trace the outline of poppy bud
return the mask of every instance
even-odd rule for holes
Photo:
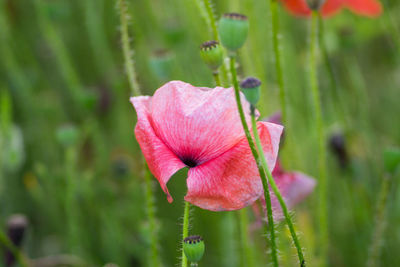
[[[65,125],[63,126],[62,126],[57,130],[56,135],[58,142],[62,145],[66,147],[74,145],[77,143],[79,135],[78,131],[76,127],[71,125]]]
[[[242,47],[247,38],[249,27],[249,23],[247,17],[241,14],[235,13],[225,13],[219,22],[218,28],[221,41],[222,45],[228,49],[229,51],[234,52],[238,49]]]
[[[325,2],[325,0],[308,0],[306,1],[309,8],[314,11],[318,11]]]
[[[260,89],[261,81],[256,78],[252,77],[249,77],[245,79],[240,83],[240,86],[247,100],[251,105],[256,106],[259,100],[260,96]]]
[[[389,172],[390,173],[394,173],[400,164],[400,149],[398,148],[389,148],[385,150],[383,155],[385,171]]]
[[[24,236],[24,234],[28,224],[28,222],[25,216],[20,214],[15,214],[10,217],[7,222],[7,235],[9,239],[16,247],[20,247],[22,243]],[[15,263],[15,259],[13,255],[10,251],[6,251],[6,266],[11,266]]]
[[[348,164],[348,155],[344,137],[341,133],[339,133],[331,136],[329,140],[329,144],[330,148],[333,153],[337,158],[342,168],[346,168]]]
[[[183,249],[188,261],[196,263],[200,261],[203,256],[205,248],[204,242],[201,236],[189,236],[184,239]]]
[[[200,53],[201,57],[205,63],[206,63],[209,68],[215,71],[222,65],[223,61],[223,53],[222,49],[220,45],[217,41],[211,40],[213,41],[208,41],[203,43],[200,47]]]

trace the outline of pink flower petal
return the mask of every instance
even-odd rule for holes
[[[246,138],[242,136],[240,142],[217,158],[189,170],[187,182],[188,190],[185,200],[201,208],[215,211],[240,209],[251,204],[262,195],[263,190],[257,167]],[[274,168],[279,146],[279,140],[283,127],[275,124],[264,122],[258,122],[257,126],[259,131],[265,155],[270,169]]]
[[[152,124],[156,134],[169,148],[174,154],[179,156],[182,161],[187,163],[191,168],[215,158],[235,146],[243,137],[243,131],[238,113],[234,96],[234,92],[232,88],[227,89],[220,87],[213,89],[195,87],[187,83],[179,81],[173,81],[166,84],[157,90],[152,98],[151,112]],[[249,105],[242,95],[244,110],[249,110]],[[250,121],[249,115],[247,120]]]
[[[138,97],[133,97],[130,99],[136,110],[138,119],[138,122],[135,128],[135,134],[150,170],[159,182],[162,188],[167,195],[168,201],[171,202],[172,198],[169,193],[166,185],[171,176],[177,171],[186,166],[164,143],[164,142],[157,137],[151,124],[150,112],[151,108],[151,97],[145,96],[140,96]]]

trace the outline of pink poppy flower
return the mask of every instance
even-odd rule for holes
[[[137,112],[138,120],[135,130],[135,134],[150,169],[171,203],[172,199],[167,188],[167,183],[172,175],[181,168],[189,167],[187,182],[188,191],[185,200],[201,208],[215,211],[240,209],[251,204],[261,196],[263,189],[256,165],[243,131],[236,105],[233,88],[226,89],[221,87],[212,88],[196,87],[180,81],[171,81],[157,90],[152,97],[148,96],[131,97],[131,101]],[[266,122],[258,122],[257,126],[260,133],[264,150],[269,166],[274,167],[278,152],[280,136],[282,132],[282,126]],[[244,110],[249,110],[249,105],[242,94],[241,96]],[[247,120],[250,125],[249,114]]]
[[[382,11],[382,6],[378,0],[326,0],[324,4],[322,5],[321,10],[322,15],[325,17],[333,15],[340,11],[343,8],[347,8],[359,15],[367,16],[371,17],[375,17],[380,15]],[[308,16],[312,13],[308,6],[306,0],[282,0],[283,4],[289,11],[295,15],[304,16]]]

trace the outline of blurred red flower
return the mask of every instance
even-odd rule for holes
[[[381,14],[382,10],[382,6],[378,0],[326,0],[321,8],[321,12],[324,17],[334,15],[343,8],[347,8],[357,14],[371,17],[375,17]],[[308,16],[312,13],[308,6],[306,0],[282,0],[283,3],[288,10],[292,13],[296,15],[303,16]]]
[[[187,182],[188,191],[185,200],[201,208],[215,211],[240,209],[251,204],[262,195],[263,189],[256,164],[251,152],[240,121],[235,100],[233,88],[226,89],[221,87],[212,88],[196,87],[180,81],[171,81],[157,90],[153,97],[147,96],[132,97],[131,101],[137,111],[138,121],[135,130],[136,137],[151,171],[158,181],[171,203],[172,199],[166,185],[171,176],[181,168],[189,167]],[[257,125],[268,164],[273,170],[277,156],[280,137],[283,127],[279,125],[267,122],[258,122]],[[242,102],[245,110],[250,110],[249,105],[242,94]],[[250,115],[246,119],[250,124]]]

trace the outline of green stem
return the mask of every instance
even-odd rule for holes
[[[275,63],[275,69],[277,77],[277,80],[279,88],[279,92],[282,116],[282,123],[286,126],[287,120],[287,113],[286,96],[284,80],[282,66],[282,59],[280,51],[279,30],[278,2],[277,0],[271,0],[271,19],[273,40],[273,44]]]
[[[7,237],[3,231],[0,231],[0,244],[9,250],[13,255],[16,260],[19,264],[19,265],[23,267],[27,267],[30,266],[30,265],[25,257],[19,249],[19,248],[14,245],[11,240]]]
[[[275,267],[279,266],[278,262],[277,249],[276,245],[274,223],[272,213],[271,201],[270,196],[266,175],[261,163],[247,124],[244,113],[243,108],[241,103],[240,94],[235,65],[235,55],[230,57],[230,68],[235,92],[235,96],[238,109],[242,125],[250,148],[257,165],[262,183],[264,191],[264,195],[266,203],[268,220],[269,230],[271,241],[271,249],[273,264]]]
[[[318,86],[317,67],[318,45],[318,13],[313,10],[311,23],[310,58],[310,82],[312,94],[312,99],[315,116],[316,131],[318,138],[318,159],[319,181],[318,204],[318,212],[320,232],[320,245],[321,257],[325,265],[326,264],[327,258],[328,232],[327,209],[327,185],[326,162],[326,152],[324,132],[322,116],[320,95]]]
[[[184,214],[183,218],[182,243],[183,244],[183,240],[187,237],[188,237],[189,229],[189,217],[190,207],[190,203],[185,201]],[[182,247],[182,256],[181,267],[186,267],[188,266],[188,262],[185,254],[183,250],[183,246]]]
[[[216,24],[215,15],[213,11],[212,3],[210,2],[213,0],[203,0],[204,6],[206,10],[207,14],[209,20],[212,33],[213,37],[214,40],[219,41],[219,37]]]
[[[128,9],[125,0],[119,0],[117,2],[120,14],[121,34],[121,40],[123,48],[123,52],[125,65],[125,69],[127,73],[132,96],[133,95],[136,96],[142,94],[138,83],[136,79],[136,74],[134,64],[133,55],[133,51],[130,45],[128,27]],[[150,262],[152,262],[152,266],[162,266],[159,257],[158,248],[157,227],[155,214],[154,195],[152,188],[151,174],[147,168],[145,168],[145,180],[146,202],[146,207],[150,230],[150,239],[151,245],[150,258]]]
[[[373,267],[378,266],[378,260],[380,252],[382,245],[383,237],[387,222],[386,214],[386,210],[389,191],[392,179],[392,177],[388,174],[383,177],[378,203],[377,210],[375,217],[375,227],[370,246],[368,255],[369,255],[367,262],[367,267]]]
[[[242,266],[249,267],[255,266],[253,253],[248,236],[248,217],[247,210],[244,208],[238,211],[239,215],[240,232],[242,251]]]
[[[214,13],[212,0],[201,0],[204,2],[197,1],[197,4],[200,10],[203,14],[205,10],[204,18],[206,22],[211,29],[213,39],[219,42],[220,40],[217,28],[216,18]],[[225,62],[220,68],[220,71],[219,76],[220,74],[219,80],[223,79],[222,80],[224,83],[228,81],[228,74],[226,64],[225,66]],[[222,85],[221,81],[218,86]]]
[[[149,223],[150,236],[151,250],[149,254],[149,262],[151,266],[162,266],[159,258],[158,243],[158,235],[156,219],[155,212],[155,204],[154,195],[152,187],[152,179],[150,171],[145,167],[145,183],[147,215]]]
[[[254,109],[252,112],[251,117],[253,133],[257,147],[260,157],[262,165],[267,175],[269,184],[270,184],[272,189],[273,189],[274,193],[278,200],[282,209],[283,213],[291,234],[294,243],[296,248],[299,260],[300,266],[306,266],[305,263],[304,257],[300,243],[295,230],[294,225],[290,216],[288,209],[280,192],[268,167],[268,165],[263,152],[262,153],[263,149],[257,127]]]
[[[139,95],[141,94],[138,83],[136,79],[135,65],[133,59],[133,50],[130,46],[130,40],[128,28],[129,19],[128,14],[128,9],[125,0],[117,0],[117,3],[120,15],[121,33],[121,40],[124,59],[125,67],[126,74],[127,74],[132,95]]]
[[[213,76],[216,86],[221,86],[221,81],[219,76],[219,72],[218,71],[214,71],[216,72],[213,72]]]

